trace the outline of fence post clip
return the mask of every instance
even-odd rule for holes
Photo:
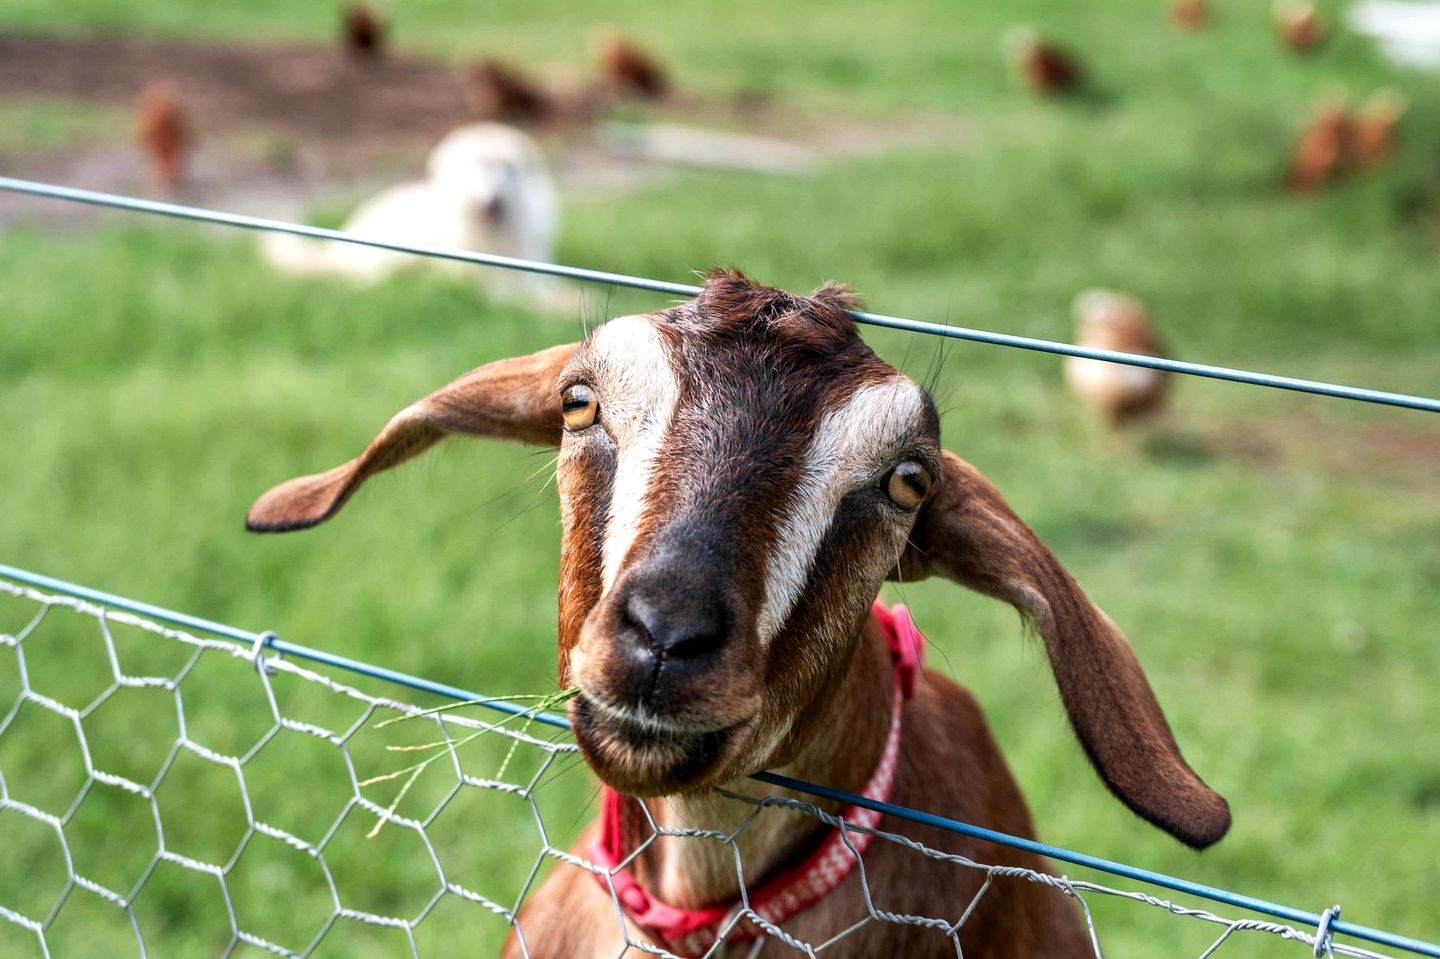
[[[275,632],[267,630],[257,635],[252,646],[250,658],[255,669],[262,675],[274,675],[277,671],[274,666],[264,661],[263,657],[266,647],[271,645],[275,641],[279,640],[279,636]],[[280,657],[280,652],[273,652],[272,660]]]
[[[1324,910],[1316,931],[1313,955],[1319,959],[1333,955],[1332,945],[1333,937],[1332,925],[1341,915],[1341,906],[1337,904]]]

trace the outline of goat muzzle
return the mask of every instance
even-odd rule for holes
[[[750,607],[727,584],[731,580],[703,563],[667,552],[624,572],[587,619],[572,657],[575,679],[583,692],[571,708],[576,734],[592,765],[607,783],[632,795],[689,790],[734,754],[760,707],[761,661]]]

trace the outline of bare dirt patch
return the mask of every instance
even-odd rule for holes
[[[278,217],[297,217],[316,205],[346,205],[384,184],[419,174],[426,151],[453,127],[480,119],[468,101],[462,73],[451,65],[394,53],[375,60],[353,58],[337,44],[225,44],[125,36],[58,36],[42,34],[0,34],[0,100],[54,106],[83,103],[108,109],[114,117],[101,134],[61,148],[24,148],[8,142],[1,161],[9,174],[116,192],[152,194],[143,159],[133,143],[132,112],[140,91],[155,80],[175,82],[197,142],[188,185],[176,199]],[[898,117],[876,126],[764,97],[705,95],[684,91],[658,104],[623,104],[599,95],[583,81],[539,78],[564,98],[588,105],[529,128],[542,139],[563,188],[592,195],[634,189],[670,172],[670,164],[610,150],[599,124],[615,116],[642,123],[657,120],[784,138],[804,145],[822,159],[882,153],[893,149],[953,142],[969,134],[962,121],[945,117]],[[90,222],[96,210],[0,193],[0,226],[23,219],[61,225]]]
[[[133,107],[141,90],[156,79],[176,83],[196,145],[188,184],[176,199],[278,216],[298,216],[308,204],[327,196],[358,196],[380,184],[419,173],[423,153],[450,129],[477,118],[468,108],[458,75],[447,66],[398,55],[371,61],[355,60],[338,47],[296,44],[232,45],[120,36],[88,37],[0,34],[0,98],[63,109],[69,102],[111,107],[115,120],[106,128],[67,148],[16,152],[16,144],[7,144],[7,173],[122,193],[152,194],[153,188],[133,139]],[[98,214],[94,209],[6,194],[0,196],[0,224],[24,220],[64,226],[88,222]]]
[[[0,90],[7,95],[72,99],[131,105],[145,84],[161,78],[175,81],[188,108],[203,131],[216,133],[247,127],[290,133],[303,140],[352,149],[410,139],[431,143],[453,127],[472,118],[457,73],[447,66],[396,55],[376,60],[356,60],[338,48],[309,45],[221,45],[125,37],[64,37],[20,34],[0,36]]]

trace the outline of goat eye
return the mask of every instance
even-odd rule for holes
[[[918,507],[924,498],[932,482],[930,471],[917,461],[903,461],[894,467],[888,476],[885,485],[887,496],[899,507],[906,510],[912,510]]]
[[[583,384],[576,384],[567,388],[562,395],[562,412],[565,429],[572,432],[586,429],[594,423],[598,414],[598,400],[591,388]]]

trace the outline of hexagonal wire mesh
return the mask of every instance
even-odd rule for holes
[[[0,596],[18,627],[1,619],[0,668],[0,865],[0,916],[32,938],[42,956],[114,951],[117,937],[133,938],[140,954],[223,954],[255,949],[286,956],[477,952],[474,929],[489,919],[530,955],[516,912],[547,867],[576,868],[607,878],[606,870],[564,849],[589,802],[559,775],[579,762],[574,744],[536,735],[514,716],[492,722],[378,696],[232,640],[195,636],[138,615],[0,580]],[[951,917],[901,916],[878,907],[865,885],[866,914],[821,942],[802,942],[752,910],[747,896],[732,909],[708,955],[725,955],[726,938],[743,923],[764,933],[751,942],[732,944],[732,956],[793,950],[814,957],[870,923],[905,923],[929,928],[963,956],[957,932],[995,881],[1034,882],[1077,900],[1087,919],[1096,956],[1102,956],[1086,895],[1116,896],[1221,927],[1200,958],[1212,956],[1238,931],[1262,931],[1295,943],[1296,954],[1377,956],[1372,952],[1271,921],[1228,919],[1150,895],[1016,868],[990,866],[926,847],[904,836],[854,825],[795,798],[728,796],[754,808],[731,833],[662,829],[652,822],[642,848],[662,836],[726,843],[742,869],[736,839],[765,807],[782,807],[838,828],[850,854],[860,831],[984,875],[978,892]],[[616,897],[619,952],[672,956],[622,921]],[[463,939],[427,935],[447,913]]]

